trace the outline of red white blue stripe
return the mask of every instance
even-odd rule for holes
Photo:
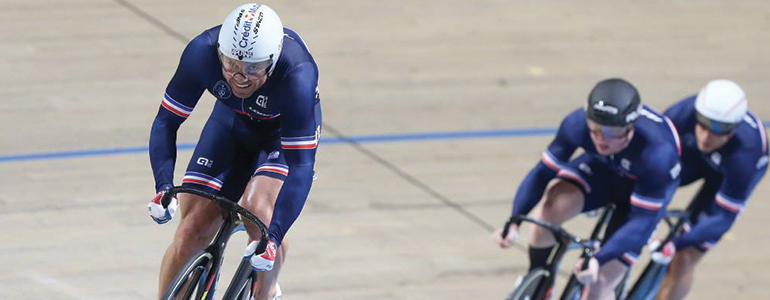
[[[635,193],[633,193],[630,198],[631,204],[638,207],[649,210],[660,210],[663,206],[663,199],[657,199],[645,197],[639,195]]]
[[[298,137],[281,137],[281,144],[283,149],[316,149],[318,142],[318,138],[317,134],[312,136]]]
[[[638,259],[638,255],[632,252],[625,252],[621,257],[621,259],[627,263],[629,265],[633,265]]]
[[[681,144],[678,132],[675,126],[669,118],[664,116],[664,119],[668,125],[673,134],[676,145],[678,150],[678,153],[681,157],[682,152],[681,148]]]
[[[183,118],[187,118],[192,112],[193,108],[184,105],[176,101],[167,94],[164,94],[163,100],[162,102],[162,106],[173,113]]]
[[[286,176],[288,176],[289,171],[288,166],[280,164],[268,163],[261,165],[256,171],[256,173],[263,172],[271,172],[279,174]]]
[[[216,190],[220,190],[222,188],[223,182],[215,177],[210,176],[206,174],[195,172],[186,172],[183,181],[185,183],[189,183],[201,185],[212,188]]]
[[[564,177],[571,179],[575,181],[582,186],[586,193],[590,193],[591,192],[591,188],[589,184],[576,172],[572,170],[565,168],[560,170],[557,174],[557,176]]]
[[[753,114],[750,114],[750,115],[756,123],[760,134],[762,145],[762,153],[766,154],[768,150],[767,147],[768,147],[767,142],[766,130],[763,122]]]
[[[744,207],[743,201],[736,200],[729,197],[725,195],[720,191],[716,196],[716,204],[725,209],[734,213],[739,213],[743,210],[745,206]]]
[[[545,150],[542,154],[542,162],[547,166],[553,170],[557,172],[562,169],[564,168],[564,164],[562,163],[557,159],[547,150]]]
[[[256,116],[257,119],[264,120],[271,120],[280,117],[280,114],[275,114],[277,115],[267,116]]]

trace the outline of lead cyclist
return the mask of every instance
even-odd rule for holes
[[[251,256],[250,261],[255,270],[261,272],[254,299],[281,299],[281,292],[277,280],[287,249],[285,236],[303,208],[313,181],[315,157],[321,129],[320,98],[318,92],[318,68],[304,42],[296,32],[284,27],[278,15],[268,5],[249,3],[237,7],[226,17],[222,24],[204,31],[189,42],[182,54],[176,72],[168,84],[151,130],[150,143],[150,159],[154,175],[156,195],[148,205],[151,217],[159,224],[168,222],[179,208],[181,217],[172,241],[163,257],[160,270],[159,295],[163,292],[185,261],[211,241],[222,221],[218,207],[211,202],[195,200],[198,196],[185,194],[166,208],[160,205],[160,198],[173,184],[173,175],[176,158],[176,133],[181,124],[189,117],[204,91],[216,97],[216,103],[203,130],[181,184],[232,199],[241,199],[242,205],[269,225],[269,241],[266,253]],[[258,229],[248,226],[247,230],[252,240],[259,237]]]

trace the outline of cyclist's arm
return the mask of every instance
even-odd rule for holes
[[[205,36],[201,35],[197,37],[189,43],[182,54],[178,67],[167,87],[157,114],[153,122],[150,135],[149,148],[150,161],[154,175],[156,192],[170,188],[173,184],[173,175],[176,156],[176,138],[177,130],[190,114],[205,89],[200,79],[196,75],[200,66],[200,61],[207,59],[202,49],[205,45]]]
[[[713,207],[709,215],[699,219],[696,225],[688,232],[673,240],[678,250],[699,245],[705,241],[717,240],[730,229],[739,214],[745,207],[746,203],[758,181],[765,174],[765,168],[756,169],[758,159],[745,159],[741,161],[733,159],[724,162],[722,181],[715,197]]]
[[[629,200],[631,205],[628,219],[604,244],[596,256],[600,264],[616,259],[627,265],[631,265],[636,261],[639,251],[647,242],[661,218],[665,209],[679,184],[679,159],[675,149],[661,147],[651,152],[643,162],[647,167],[637,181]]]
[[[582,129],[586,126],[584,114],[581,109],[580,111],[576,111],[569,115],[563,120],[554,139],[548,147],[542,154],[541,159],[537,164],[527,175],[519,186],[513,201],[512,215],[527,215],[532,209],[539,202],[549,181],[554,178],[570,158],[579,144],[579,139],[585,134]]]
[[[300,213],[304,205],[311,187],[313,175],[316,150],[320,134],[320,115],[316,122],[317,88],[317,82],[318,78],[316,66],[310,62],[305,62],[293,67],[288,77],[284,78],[286,84],[283,94],[287,97],[282,101],[281,124],[281,143],[289,170],[287,177],[278,195],[269,229],[270,239],[279,245],[287,232]]]

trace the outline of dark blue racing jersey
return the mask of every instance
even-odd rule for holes
[[[768,162],[768,146],[766,130],[761,119],[749,112],[737,127],[733,136],[720,148],[710,153],[703,153],[698,149],[695,134],[696,119],[695,102],[696,96],[691,96],[670,107],[665,113],[673,122],[678,129],[682,143],[682,185],[686,185],[711,173],[718,173],[720,182],[706,182],[719,185],[714,201],[715,205],[708,212],[709,216],[704,219],[700,219],[690,231],[674,240],[678,249],[694,246],[706,249],[713,245],[700,245],[706,241],[718,240],[732,225],[737,216],[744,208],[754,188],[766,171]]]
[[[558,175],[573,179],[580,184],[581,179],[565,167],[577,149],[582,148],[586,155],[590,155],[592,159],[605,163],[616,174],[634,182],[630,200],[631,207],[628,219],[605,243],[596,256],[600,263],[621,257],[624,253],[637,251],[646,244],[679,182],[680,167],[679,162],[680,145],[675,127],[667,118],[644,105],[640,110],[640,117],[634,124],[634,135],[626,148],[617,154],[607,156],[599,155],[591,139],[585,111],[581,109],[575,110],[562,121],[555,138],[543,153],[541,160],[528,174],[519,187],[514,199],[512,215],[528,214],[540,200],[549,181]],[[597,188],[613,189],[613,186],[602,186]]]
[[[176,157],[176,134],[179,127],[192,112],[204,91],[208,91],[221,103],[232,109],[236,113],[247,117],[256,124],[261,123],[280,124],[281,142],[289,172],[276,201],[270,229],[270,237],[279,244],[287,230],[296,219],[305,203],[312,181],[316,150],[320,134],[320,120],[317,116],[320,100],[318,92],[318,68],[302,39],[296,32],[286,28],[281,54],[274,70],[264,85],[249,97],[244,99],[236,97],[223,76],[221,63],[218,57],[217,42],[221,25],[203,32],[192,40],[185,48],[176,71],[166,89],[160,108],[152,126],[150,141],[150,155],[157,191],[168,189],[173,185],[173,174]]]

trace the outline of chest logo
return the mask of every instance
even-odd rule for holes
[[[716,152],[715,152],[710,155],[711,162],[712,161],[715,165],[719,166],[721,164],[721,160],[722,158],[720,153]]]
[[[627,171],[630,171],[631,166],[631,162],[627,159],[626,158],[622,158],[620,162],[621,167]]]
[[[232,92],[229,86],[224,80],[219,80],[215,85],[213,89],[215,96],[220,99],[226,99],[231,97],[232,93]]]
[[[268,96],[260,95],[255,99],[256,105],[258,105],[259,107],[266,108],[267,108],[268,100]]]

